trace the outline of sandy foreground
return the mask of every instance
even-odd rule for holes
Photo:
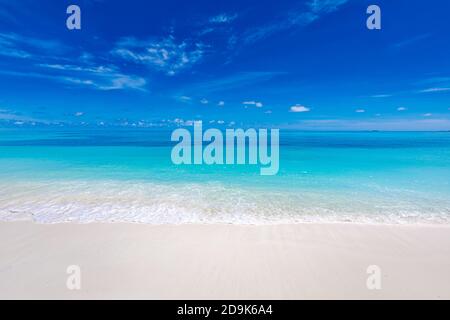
[[[341,224],[307,224],[268,226],[206,225],[161,226],[124,224],[66,224],[44,225],[27,222],[1,222],[0,227],[0,299],[26,298],[59,299],[250,299],[378,299],[415,298],[434,299],[450,299],[450,226],[388,226]],[[66,272],[69,265],[79,265],[81,272],[81,290],[69,290],[65,284],[69,276]],[[369,265],[377,265],[381,271],[381,290],[368,290],[366,283],[369,276],[367,269]]]

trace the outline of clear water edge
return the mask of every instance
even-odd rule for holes
[[[327,223],[424,224],[448,224],[450,220],[450,132],[423,132],[395,133],[373,132],[359,133],[311,132],[282,132],[280,151],[280,172],[276,177],[259,176],[259,166],[174,166],[170,160],[170,132],[160,131],[53,131],[1,130],[0,135],[0,220],[32,220],[39,223],[89,222],[120,222],[162,224],[184,224],[188,223],[215,224],[219,223],[247,224]]]

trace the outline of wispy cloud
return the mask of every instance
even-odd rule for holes
[[[429,38],[432,35],[428,33],[427,34],[423,34],[415,36],[416,37],[409,38],[405,40],[398,42],[393,45],[393,47],[398,48],[400,48],[411,45],[422,40]]]
[[[31,56],[31,55],[32,54],[25,50],[18,48],[18,46],[16,42],[10,38],[9,34],[0,34],[0,55],[5,56],[7,56],[17,58],[27,58]]]
[[[182,95],[180,96],[176,96],[175,99],[184,103],[190,103],[192,102],[192,98],[188,96]]]
[[[314,14],[319,14],[330,13],[335,11],[342,5],[349,1],[347,0],[310,0],[308,4],[311,10]]]
[[[398,106],[397,111],[405,111],[408,109],[405,107],[399,107]]]
[[[113,55],[134,63],[145,65],[149,67],[163,72],[169,75],[174,75],[193,66],[201,60],[204,54],[204,50],[205,46],[201,43],[188,40],[177,42],[174,37],[170,35],[166,38],[158,39],[141,40],[131,37],[124,38],[120,40],[112,51]]]
[[[444,76],[439,76],[429,77],[416,82],[415,85],[418,86],[425,87],[425,89],[420,90],[416,90],[415,93],[434,93],[445,92],[450,91],[450,77],[443,75]]]
[[[418,91],[421,93],[430,93],[441,92],[450,91],[450,88],[444,87],[437,87],[433,88],[430,88]]]
[[[54,40],[33,38],[34,37],[28,37],[14,33],[0,33],[0,55],[12,57],[17,58],[30,58],[49,55],[48,54],[49,51],[53,54],[59,54],[65,52],[68,48],[64,45],[58,41]]]
[[[48,64],[40,64],[38,65],[44,68],[51,69],[62,72],[53,75],[56,79],[70,83],[92,87],[101,90],[113,90],[126,89],[145,90],[146,80],[141,77],[123,74],[115,66],[86,66],[70,65]]]
[[[30,37],[13,33],[0,33],[0,55],[16,58],[26,59],[27,72],[14,70],[2,69],[0,73],[11,76],[46,79],[72,85],[89,87],[99,90],[111,90],[126,89],[145,90],[146,80],[140,77],[126,74],[120,71],[116,66],[112,65],[108,66],[96,65],[92,54],[84,52],[80,58],[71,59],[71,64],[66,64],[69,59],[67,53],[71,51],[69,47],[56,40],[43,39]]]
[[[89,66],[91,65],[85,66],[64,64],[37,64],[37,66],[57,70],[75,72],[79,72],[97,74],[108,74],[116,72],[115,68],[113,67],[97,66]]]
[[[220,92],[239,89],[268,81],[278,76],[285,74],[284,72],[240,72],[228,76],[210,79],[206,81],[200,82],[193,84],[187,86],[183,89],[181,94],[196,94],[200,93],[205,94]]]
[[[8,110],[2,109],[0,109],[0,121],[19,125],[22,125],[26,123],[41,123],[46,124],[50,123],[49,121],[28,116],[20,114],[16,112]]]
[[[378,94],[370,96],[372,98],[385,98],[390,97],[393,95],[391,94]]]
[[[83,67],[72,65],[64,65],[38,64],[37,67],[40,67],[37,72],[28,72],[8,71],[6,70],[0,71],[1,74],[12,76],[33,78],[46,79],[72,85],[88,87],[94,89],[107,91],[110,90],[131,89],[145,91],[146,80],[137,76],[123,74],[114,68],[110,67]]]
[[[220,24],[229,23],[233,21],[237,18],[237,14],[229,14],[224,13],[217,15],[210,18],[209,21],[210,23],[215,24]]]
[[[365,109],[356,109],[355,112],[358,113],[365,113]]]
[[[438,77],[433,77],[425,79],[417,83],[420,84],[435,84],[450,83],[450,77],[442,76],[436,76]]]
[[[290,29],[294,27],[303,27],[312,23],[324,15],[329,14],[339,9],[339,7],[348,2],[348,0],[311,0],[306,3],[306,5],[292,10],[287,14],[280,16],[272,22],[263,26],[259,26],[251,29],[244,33],[244,43],[252,43],[263,39],[276,33]]]
[[[202,37],[211,33],[215,32],[219,32],[225,34],[231,33],[234,29],[231,23],[238,18],[237,14],[222,13],[211,17],[206,21],[200,24],[201,29],[196,34],[197,36]]]

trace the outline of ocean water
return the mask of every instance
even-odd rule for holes
[[[87,130],[0,129],[0,220],[32,220],[40,223],[79,222],[129,222],[158,224],[207,223],[266,224],[312,222],[341,222],[407,224],[450,224],[450,132],[316,132],[280,131],[280,170],[276,176],[260,176],[258,165],[173,165],[170,155],[174,143],[170,142],[171,131],[147,129],[131,130]]]

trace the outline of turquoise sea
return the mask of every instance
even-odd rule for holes
[[[74,222],[129,222],[159,224],[172,223],[231,223],[254,224],[312,222],[399,223],[404,224],[430,223],[450,223],[450,132],[320,132],[280,131],[280,168],[277,176],[260,176],[259,165],[174,165],[171,161],[171,148],[176,143],[170,142],[171,131],[150,129],[59,129],[25,129],[0,129],[0,220],[33,220],[41,223]]]

